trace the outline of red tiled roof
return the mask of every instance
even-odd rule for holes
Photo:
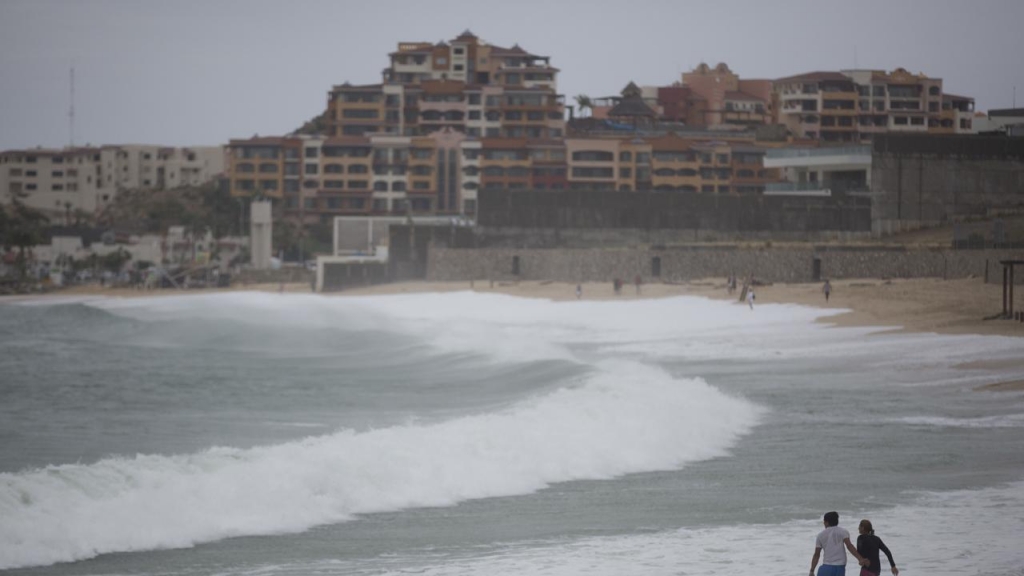
[[[266,136],[262,137],[258,136],[247,139],[233,139],[229,141],[229,146],[264,145],[272,145],[295,144],[299,142],[298,139],[281,136]]]
[[[777,83],[781,83],[797,81],[815,82],[826,81],[852,81],[850,78],[838,72],[822,71],[816,71],[778,79],[773,82]]]
[[[332,92],[347,91],[376,91],[382,89],[382,83],[361,85],[353,85],[347,82],[340,85],[336,85],[332,87]]]
[[[497,46],[491,46],[491,55],[512,55],[533,56],[537,55],[528,52],[522,48],[518,44],[514,44],[511,48],[505,48]]]

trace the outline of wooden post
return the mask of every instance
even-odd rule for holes
[[[1012,262],[1010,265],[1010,299],[1009,297],[1010,305],[1010,314],[1014,314],[1014,265]]]
[[[1009,318],[1010,316],[1008,312],[1007,291],[1008,269],[1007,265],[1005,263],[1003,266],[1002,305],[1002,313],[1004,318]]]

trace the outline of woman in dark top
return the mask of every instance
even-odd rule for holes
[[[865,519],[859,523],[859,535],[857,539],[857,550],[859,554],[869,560],[870,564],[861,568],[861,576],[879,576],[881,569],[879,551],[884,552],[890,564],[893,576],[898,576],[899,571],[896,566],[890,551],[880,538],[874,535],[873,526],[869,520]]]

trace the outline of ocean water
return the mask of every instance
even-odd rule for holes
[[[1024,377],[1024,372],[954,369],[961,362],[1024,357],[1024,339],[883,332],[876,328],[837,328],[814,320],[837,311],[771,304],[746,305],[689,297],[649,300],[551,302],[467,292],[367,297],[242,293],[125,299],[75,298],[0,304],[0,570],[9,575],[561,575],[806,574],[823,512],[836,509],[848,530],[870,517],[904,574],[1024,576],[1024,392],[977,391],[982,384]]]

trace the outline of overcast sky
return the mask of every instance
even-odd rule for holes
[[[976,97],[977,110],[1012,107],[1014,85],[1024,107],[1024,0],[620,0],[427,0],[278,0],[0,0],[0,149],[68,145],[69,69],[75,67],[75,144],[113,144],[216,145],[234,138],[287,133],[324,109],[328,89],[336,83],[376,83],[398,41],[448,41],[467,28],[489,43],[506,46],[516,43],[535,53],[550,56],[560,70],[559,91],[570,97],[582,93],[595,97],[617,93],[627,83],[665,85],[700,63],[726,62],[742,78],[776,78],[809,71],[854,68],[893,69],[897,66],[943,79],[946,92]]]

